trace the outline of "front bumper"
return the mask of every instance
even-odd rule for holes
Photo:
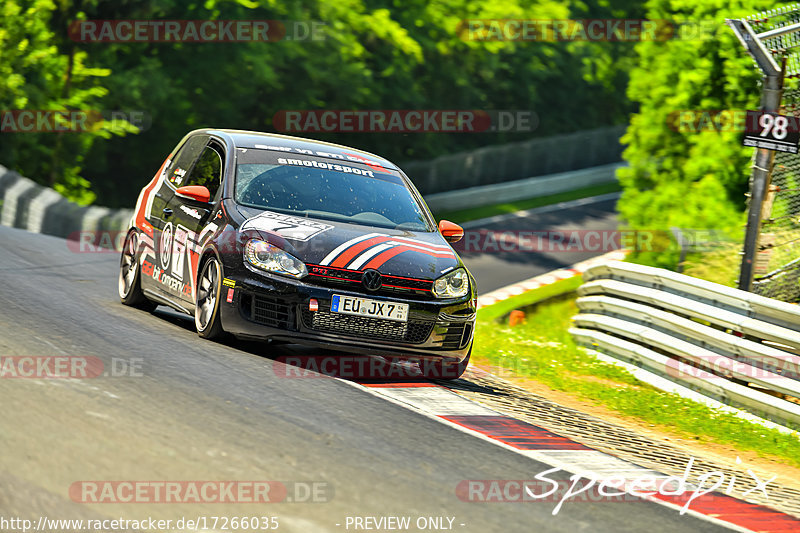
[[[222,300],[220,314],[223,329],[241,338],[282,340],[354,353],[453,363],[461,363],[470,351],[473,336],[476,310],[474,295],[470,294],[462,298],[447,300],[410,299],[394,296],[376,295],[334,287],[317,285],[273,275],[256,273],[243,269],[238,272],[226,275],[226,283],[222,288]],[[360,317],[330,312],[331,299],[334,294],[347,295],[409,304],[408,322],[404,323],[381,319]],[[319,309],[315,312],[309,311],[309,302],[312,298],[318,301]]]

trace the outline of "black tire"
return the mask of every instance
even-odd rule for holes
[[[141,288],[141,275],[139,261],[139,240],[138,235],[135,231],[131,231],[127,236],[121,253],[120,262],[120,270],[118,278],[118,293],[122,304],[145,310],[149,312],[154,310],[157,306],[157,304],[147,299]]]
[[[449,381],[459,379],[467,369],[471,355],[471,347],[464,360],[459,363],[446,363],[439,361],[425,361],[418,363],[423,376],[427,379],[432,379]]]
[[[212,257],[205,262],[198,276],[197,295],[195,310],[195,324],[199,336],[206,339],[213,340],[220,339],[224,333],[219,315],[219,311],[221,291],[222,271],[219,261]]]

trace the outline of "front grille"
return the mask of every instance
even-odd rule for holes
[[[443,338],[442,349],[455,350],[461,347],[467,340],[471,331],[471,324],[467,322],[458,322],[445,325],[445,332]]]
[[[399,295],[416,299],[432,299],[431,290],[433,281],[386,275],[382,275],[382,287],[376,291],[369,291],[362,286],[361,279],[364,273],[356,270],[336,269],[329,267],[322,267],[309,264],[309,275],[304,281],[324,286],[342,287],[347,290],[374,295]]]
[[[259,295],[255,295],[250,298],[243,298],[243,306],[249,304],[249,317],[253,322],[272,327],[284,329],[291,329],[292,319],[291,306],[283,299],[272,297]]]
[[[429,337],[434,322],[417,320],[411,320],[404,322],[348,315],[321,310],[314,312],[303,310],[302,315],[304,326],[314,330],[370,339],[392,340],[412,344],[418,344],[423,342]]]

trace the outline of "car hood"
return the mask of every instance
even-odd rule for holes
[[[258,237],[273,243],[307,264],[339,269],[354,270],[376,269],[383,274],[432,280],[462,264],[458,256],[439,232],[424,232],[401,230],[308,217],[299,217],[237,205],[237,210],[244,220],[239,226],[239,231],[250,237]]]

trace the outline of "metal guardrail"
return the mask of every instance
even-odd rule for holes
[[[579,344],[640,367],[717,400],[749,411],[782,424],[800,425],[800,307],[662,269],[621,262],[612,262],[590,268],[583,274],[585,282],[578,290],[580,314],[574,317],[570,332]]]
[[[465,188],[496,184],[538,176],[544,176],[611,164],[620,162],[623,147],[619,140],[625,132],[627,125],[618,125],[547,137],[537,137],[524,141],[488,146],[464,152],[443,155],[431,160],[404,161],[400,163],[401,168],[410,176],[421,193],[425,196],[435,193],[461,190]]]
[[[424,199],[431,210],[436,211],[471,209],[482,206],[517,201],[521,199],[558,194],[593,186],[617,183],[617,170],[626,165],[622,163],[613,163],[606,165],[587,168],[555,174],[545,175],[486,185],[466,187],[459,189],[424,195]]]

